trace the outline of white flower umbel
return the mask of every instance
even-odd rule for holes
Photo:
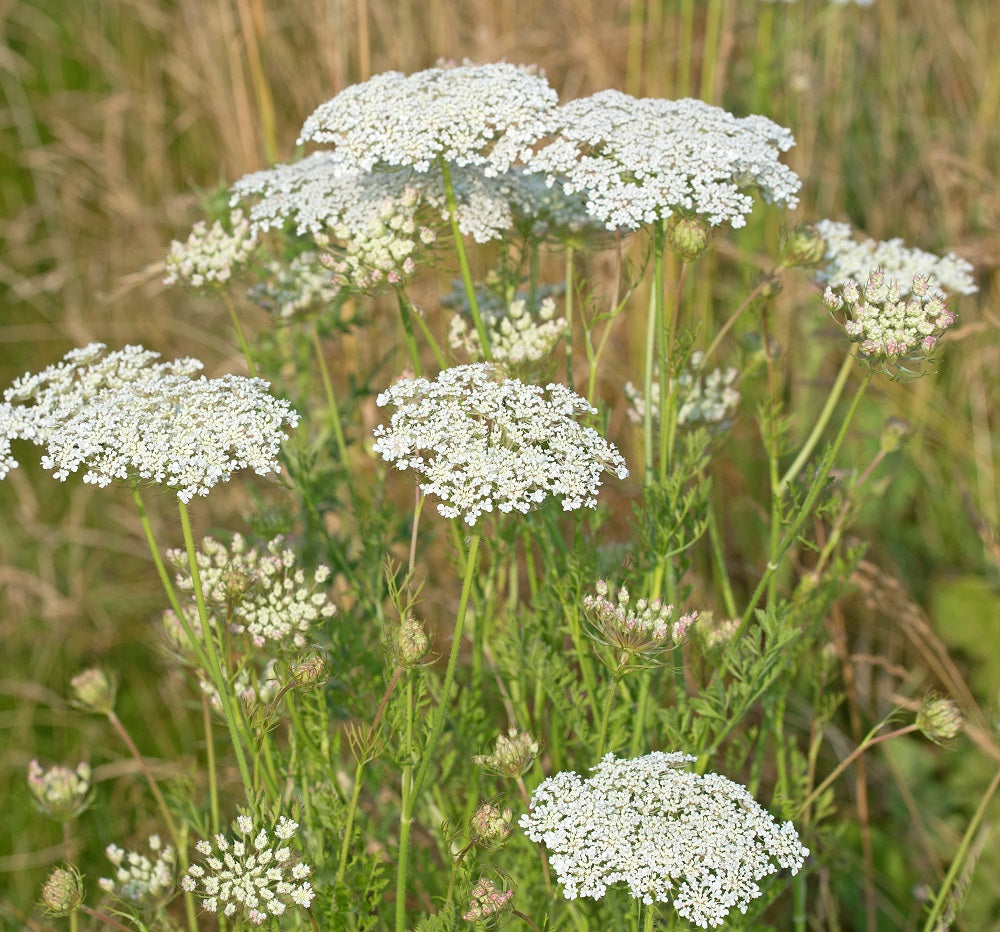
[[[206,910],[262,926],[270,917],[280,917],[293,905],[309,908],[316,893],[307,879],[312,871],[310,866],[293,855],[291,848],[283,843],[293,839],[299,825],[282,816],[273,830],[273,842],[266,829],[255,831],[252,819],[240,815],[233,823],[234,839],[220,833],[214,836],[215,847],[208,841],[198,841],[194,847],[204,858],[203,863],[191,865],[180,883],[183,890],[197,894]]]
[[[192,358],[183,358],[161,363],[155,362],[161,355],[137,345],[127,345],[122,350],[107,352],[105,344],[96,342],[67,352],[61,361],[35,374],[28,373],[16,380],[4,393],[4,404],[0,405],[0,479],[19,464],[11,455],[10,440],[21,439],[43,446],[60,427],[99,394],[131,384],[146,384],[167,376],[190,375],[202,369],[202,363]]]
[[[704,374],[700,367],[705,354],[697,351],[692,354],[689,365],[682,371],[677,380],[678,404],[677,425],[690,426],[701,424],[725,426],[740,400],[740,393],[733,387],[738,377],[738,370],[732,367],[716,369]],[[629,419],[636,423],[642,423],[645,415],[645,400],[640,390],[630,382],[625,383],[624,392],[630,406],[627,412]],[[654,383],[652,387],[652,419],[659,420],[659,386]]]
[[[250,259],[258,243],[257,231],[239,209],[230,214],[228,229],[218,220],[210,228],[205,221],[196,222],[186,242],[172,241],[165,264],[167,272],[163,282],[168,285],[183,284],[195,289],[207,289],[226,285]]]
[[[745,912],[750,902],[762,893],[757,881],[784,868],[796,874],[808,854],[790,821],[779,826],[745,788],[718,774],[696,774],[683,769],[696,758],[688,754],[655,752],[629,761],[607,754],[586,781],[574,772],[562,772],[542,782],[533,793],[530,812],[522,816],[519,823],[531,840],[544,844],[567,900],[579,897],[602,898],[610,884],[625,883],[630,895],[647,903],[672,903],[680,916],[703,928],[722,925],[733,907]]]
[[[911,283],[916,275],[924,276],[931,287],[949,294],[969,295],[979,290],[972,279],[973,265],[951,253],[942,257],[919,249],[905,246],[902,239],[896,238],[886,241],[877,241],[870,238],[856,239],[854,228],[848,223],[822,220],[815,224],[826,244],[825,259],[819,273],[820,280],[834,286],[840,285],[850,279],[862,282],[876,269],[880,269],[897,283],[901,296],[909,296]]]
[[[115,480],[146,481],[175,488],[179,499],[186,504],[196,495],[207,495],[219,481],[228,481],[233,472],[249,467],[262,476],[279,469],[277,457],[286,426],[295,427],[299,417],[285,401],[267,394],[268,382],[234,375],[213,379],[168,375],[152,381],[128,384],[98,394],[50,435],[41,464],[61,480],[84,466],[84,481],[105,487]]]
[[[423,378],[401,380],[376,398],[378,406],[395,405],[390,425],[376,427],[374,450],[401,469],[413,469],[422,475],[421,489],[442,499],[437,509],[444,517],[462,517],[470,525],[492,510],[528,512],[551,495],[561,497],[564,510],[595,506],[602,474],[607,468],[623,480],[629,474],[620,452],[591,428],[581,426],[574,418],[597,411],[585,400],[563,385],[549,384],[545,389],[512,379],[497,378],[493,365],[481,363],[443,370],[433,382]]]
[[[329,146],[336,161],[347,169],[369,171],[378,164],[408,167],[424,173],[440,158],[456,166],[477,166],[488,176],[504,172],[527,155],[532,144],[551,130],[551,118],[559,98],[543,76],[510,63],[431,68],[408,76],[389,71],[348,88],[316,109],[307,119],[300,134],[299,143],[311,141]]]
[[[749,191],[758,188],[766,200],[795,207],[800,180],[790,168],[778,161],[778,156],[795,144],[791,132],[760,115],[739,117],[698,100],[637,99],[615,90],[606,90],[587,98],[572,101],[560,108],[557,139],[542,147],[531,160],[531,169],[545,172],[552,183],[561,182],[566,192],[583,191],[587,197],[587,210],[611,229],[632,230],[669,217],[676,211],[698,215],[713,226],[728,222],[734,227],[743,226],[753,204]]]
[[[320,263],[318,254],[313,249],[299,254],[289,261],[273,261],[265,264],[264,271],[267,277],[249,290],[248,295],[252,301],[281,318],[287,320],[311,314],[320,313],[334,305],[342,290],[334,281],[335,273]]]
[[[553,297],[544,297],[535,313],[529,311],[526,299],[518,298],[508,305],[505,313],[481,306],[483,322],[486,328],[494,362],[502,366],[514,366],[543,359],[548,355],[566,331],[567,324],[565,318],[556,315],[556,305]],[[449,344],[453,349],[461,350],[469,357],[481,359],[483,355],[478,334],[464,315],[458,313],[452,317],[449,333]]]
[[[174,892],[176,881],[176,852],[171,845],[164,846],[158,834],[149,838],[149,848],[155,860],[139,852],[125,850],[111,843],[105,850],[107,857],[115,869],[113,878],[102,877],[98,881],[99,887],[107,893],[119,899],[141,908],[152,908],[163,904]]]
[[[319,622],[334,615],[337,610],[320,588],[330,579],[330,569],[322,564],[308,575],[298,565],[294,551],[284,546],[283,537],[275,538],[262,547],[250,546],[241,534],[235,534],[229,546],[207,536],[196,555],[202,589],[213,627],[227,621],[231,632],[246,636],[254,646],[302,647],[309,643],[311,633]],[[176,580],[180,591],[194,592],[185,550],[167,550],[167,557],[179,570]]]
[[[930,287],[927,276],[915,275],[906,290],[907,298],[901,287],[881,270],[873,270],[864,283],[850,279],[836,287],[828,286],[824,294],[824,303],[833,312],[843,311],[845,315],[844,328],[848,335],[859,344],[862,355],[895,365],[905,360],[919,361],[932,353],[941,333],[955,322],[955,314],[946,306],[944,294]]]

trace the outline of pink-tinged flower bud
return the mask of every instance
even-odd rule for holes
[[[389,648],[390,652],[398,664],[405,668],[411,668],[417,666],[427,654],[430,642],[429,637],[423,623],[413,616],[408,614],[391,631]]]
[[[86,710],[99,714],[108,715],[113,711],[115,702],[117,684],[114,678],[100,668],[89,668],[76,675],[71,681],[71,686],[76,703]]]
[[[83,902],[84,892],[82,875],[73,865],[53,869],[41,888],[38,905],[41,912],[50,917],[65,917],[71,915]]]
[[[28,769],[28,787],[40,811],[59,821],[65,822],[74,819],[87,808],[92,800],[91,787],[91,768],[86,762],[80,763],[75,770],[61,766],[54,766],[46,772],[36,760],[31,760]]]

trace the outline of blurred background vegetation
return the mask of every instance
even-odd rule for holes
[[[996,54],[996,0],[878,0],[868,9],[811,0],[772,4],[751,0],[243,0],[6,0],[0,3],[0,225],[0,384],[56,361],[67,349],[95,340],[202,358],[209,375],[246,370],[218,305],[161,285],[163,257],[171,238],[182,238],[213,191],[244,173],[293,158],[298,127],[316,104],[383,69],[418,70],[442,58],[538,64],[564,100],[612,86],[639,96],[698,96],[741,115],[757,111],[792,129],[799,143],[786,158],[805,182],[797,219],[847,219],[876,240],[902,236],[908,245],[958,254],[976,265],[980,293],[958,303],[959,321],[936,373],[909,385],[880,381],[862,427],[874,443],[887,416],[905,417],[914,429],[893,477],[855,530],[871,550],[838,619],[852,673],[843,745],[848,750],[892,704],[894,682],[927,683],[956,697],[972,717],[972,731],[954,751],[896,746],[854,771],[858,861],[827,881],[848,902],[861,874],[878,875],[880,928],[911,928],[921,912],[913,877],[940,877],[1000,756],[991,729],[1000,681],[1000,492],[998,488],[1000,191],[1000,66]],[[179,686],[162,667],[150,623],[163,602],[129,501],[73,482],[54,484],[27,457],[0,487],[0,896],[0,920],[21,928],[48,865],[62,856],[58,829],[30,811],[24,772],[30,758],[69,763],[91,756],[106,804],[85,814],[79,838],[104,839],[79,855],[96,877],[104,843],[120,838],[122,811],[135,832],[147,828],[143,786],[115,753],[91,753],[109,743],[103,724],[67,707],[67,682],[82,666],[99,661],[122,677],[123,717],[168,766],[193,740]],[[832,380],[838,362],[813,347],[829,320],[807,288],[794,286],[778,297],[775,329],[791,367],[789,406],[806,410]],[[960,928],[997,928],[1000,861],[993,838],[986,841]],[[742,252],[739,235],[727,235],[718,250],[745,272],[720,271],[704,306],[723,320],[751,275],[771,260]],[[247,484],[213,495],[211,526],[241,528]],[[736,515],[725,533],[754,570],[761,517]],[[866,925],[862,905],[840,918],[847,928]],[[747,418],[747,450],[758,441]]]

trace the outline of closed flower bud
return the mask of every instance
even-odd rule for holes
[[[708,222],[697,216],[675,216],[671,218],[667,233],[667,246],[682,259],[688,263],[701,257],[709,248],[711,244],[711,228]]]
[[[486,878],[480,878],[471,891],[468,907],[462,918],[467,921],[474,922],[488,920],[505,912],[512,908],[510,902],[515,894],[513,890],[500,890],[493,881]]]
[[[501,734],[497,738],[494,750],[491,754],[474,756],[471,761],[487,771],[514,779],[521,777],[532,765],[540,750],[540,743],[527,732],[522,733],[515,727],[511,727],[507,735]]]
[[[76,675],[71,681],[71,686],[76,703],[85,710],[104,715],[110,714],[114,708],[117,685],[116,680],[101,668],[89,668]]]
[[[84,896],[83,881],[80,873],[72,864],[67,866],[53,869],[41,889],[38,906],[45,915],[52,917],[65,917],[71,915],[82,903]]]
[[[406,668],[410,668],[419,664],[428,651],[429,645],[429,638],[423,623],[408,613],[393,629],[390,636],[390,652],[399,665]]]
[[[326,657],[318,654],[314,654],[294,664],[291,670],[292,676],[298,684],[307,687],[322,686],[330,677],[330,666]]]
[[[943,745],[955,738],[963,730],[964,718],[957,704],[953,700],[940,698],[933,698],[926,701],[918,713],[916,719],[916,724],[919,730],[928,738],[935,743]]]
[[[912,431],[910,423],[901,418],[891,417],[886,422],[883,427],[880,439],[880,445],[882,450],[888,453],[897,451]]]
[[[809,268],[818,266],[822,261],[826,252],[826,242],[820,230],[813,224],[801,225],[789,235],[783,244],[783,256],[787,264],[792,267]]]

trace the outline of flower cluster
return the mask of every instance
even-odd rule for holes
[[[442,499],[437,509],[444,517],[462,517],[470,525],[492,510],[527,512],[550,496],[560,496],[564,510],[595,506],[601,475],[607,468],[623,480],[629,474],[620,452],[591,428],[580,426],[574,416],[597,412],[587,401],[562,385],[550,384],[544,389],[512,379],[497,379],[495,367],[482,363],[444,369],[433,382],[423,378],[401,380],[376,398],[379,406],[391,404],[397,408],[389,426],[376,427],[374,450],[400,469],[414,469],[424,477],[421,489]]]
[[[789,131],[758,114],[740,119],[726,111],[697,100],[637,99],[615,90],[605,90],[587,98],[571,101],[558,110],[558,138],[541,148],[531,160],[531,170],[544,171],[552,183],[560,182],[567,193],[581,191],[586,195],[588,212],[611,229],[631,230],[668,217],[678,210],[698,215],[714,226],[727,222],[736,227],[742,226],[753,205],[746,188],[758,187],[766,199],[795,207],[800,181],[793,171],[777,159],[795,143]]]
[[[165,284],[170,285],[181,283],[193,289],[208,289],[226,285],[251,258],[258,244],[258,232],[240,210],[235,210],[229,217],[230,232],[217,220],[210,228],[205,221],[196,222],[186,242],[172,241],[165,264],[166,268]]]
[[[281,691],[281,685],[275,674],[276,662],[272,659],[262,664],[243,664],[228,682],[228,693],[235,697],[247,711],[252,713],[267,708]],[[199,687],[208,700],[210,707],[220,715],[224,715],[222,701],[218,690],[205,676],[199,676]]]
[[[933,288],[949,294],[970,295],[978,290],[972,278],[973,268],[968,262],[951,253],[943,257],[916,248],[906,247],[900,237],[880,242],[869,238],[857,240],[851,224],[822,219],[815,226],[826,243],[824,262],[819,274],[820,280],[835,287],[849,280],[864,281],[875,269],[880,269],[897,283],[901,296],[908,296],[910,285],[915,276],[921,276]]]
[[[514,890],[500,890],[493,881],[487,878],[480,878],[476,883],[471,891],[467,911],[461,916],[465,921],[476,922],[487,920],[506,912],[511,908],[510,902],[514,895]]]
[[[158,835],[151,835],[148,840],[150,852],[154,855],[155,861],[140,852],[125,850],[111,843],[106,849],[106,855],[115,869],[113,878],[100,878],[98,884],[104,892],[142,908],[151,908],[162,904],[171,897],[175,889],[177,856],[171,845],[164,846]]]
[[[196,843],[195,848],[204,858],[204,864],[192,864],[180,882],[181,888],[199,896],[205,909],[211,912],[220,912],[227,918],[245,919],[255,926],[264,924],[269,916],[278,917],[284,914],[291,904],[309,908],[315,895],[311,883],[306,880],[312,869],[307,863],[297,860],[288,846],[280,844],[293,839],[299,824],[282,816],[273,828],[274,844],[265,828],[254,834],[253,820],[241,814],[233,823],[234,839],[221,834],[214,835],[215,847],[203,840]]]
[[[320,312],[334,304],[341,292],[330,271],[320,262],[317,252],[309,250],[299,254],[287,262],[275,261],[266,263],[264,267],[265,279],[250,289],[248,295],[257,305],[285,320]]]
[[[88,807],[93,797],[91,791],[91,767],[82,761],[75,770],[57,765],[45,771],[36,759],[29,762],[27,780],[28,788],[39,810],[54,819],[61,821],[69,821],[75,818]]]
[[[502,846],[511,834],[510,824],[513,816],[512,810],[508,807],[501,808],[489,803],[482,803],[477,808],[470,820],[470,833],[477,846],[488,849]]]
[[[458,166],[479,165],[486,176],[505,172],[518,160],[525,158],[531,145],[549,131],[558,96],[543,77],[529,70],[503,63],[432,68],[407,76],[392,70],[348,88],[312,112],[301,129],[299,144],[309,141],[330,145],[337,163],[349,170],[370,171],[378,165],[405,166],[426,173],[440,158]]]
[[[692,356],[689,364],[676,379],[676,386],[678,407],[677,426],[691,426],[701,424],[725,427],[741,397],[739,392],[733,387],[738,377],[738,370],[732,367],[714,370],[706,374],[700,369],[704,354],[697,350]],[[626,414],[633,423],[643,423],[646,403],[641,391],[632,382],[625,382],[624,393],[630,404]],[[659,385],[653,384],[651,394],[651,417],[655,422],[660,417]],[[669,388],[671,392],[675,390],[675,383],[670,383]]]
[[[237,532],[228,546],[210,537],[205,538],[196,556],[203,593],[213,626],[223,622],[233,633],[245,635],[256,648],[269,645],[305,647],[317,622],[335,615],[337,609],[320,589],[330,578],[330,568],[321,564],[307,578],[303,569],[297,566],[295,552],[283,546],[283,537],[277,537],[262,547],[250,546],[244,537]],[[187,566],[187,552],[177,549],[167,551],[167,558],[178,567],[177,584],[182,591],[193,591],[193,582]]]
[[[102,393],[133,384],[145,384],[170,375],[191,375],[203,367],[199,361],[190,358],[158,363],[159,354],[133,344],[109,353],[104,343],[93,343],[66,353],[61,361],[35,374],[28,373],[17,379],[4,393],[4,403],[0,408],[0,479],[19,464],[11,455],[10,442],[15,439],[29,440],[37,445],[45,445],[64,423]]]
[[[539,741],[528,732],[519,732],[516,727],[510,727],[507,736],[501,733],[497,738],[494,749],[490,754],[473,756],[472,762],[489,772],[514,779],[522,776],[532,765],[539,752],[540,746]]]
[[[161,483],[178,489],[178,497],[186,503],[196,494],[205,495],[220,481],[227,481],[235,470],[250,468],[262,475],[278,468],[276,460],[285,425],[295,426],[298,418],[286,402],[267,394],[268,382],[231,375],[212,380],[189,377],[202,363],[187,358],[168,363],[152,363],[159,356],[135,345],[104,357],[104,344],[92,344],[67,354],[62,362],[36,375],[25,375],[5,392],[5,403],[0,409],[0,479],[17,463],[9,453],[11,439],[27,439],[47,448],[40,462],[61,481],[84,465],[84,481],[104,487],[116,479]]]
[[[569,900],[580,896],[601,899],[610,885],[625,883],[631,895],[645,903],[670,902],[681,916],[702,928],[722,925],[733,907],[745,912],[749,902],[762,893],[757,881],[783,867],[797,873],[807,855],[790,821],[779,826],[745,788],[718,774],[696,774],[683,769],[695,757],[681,753],[655,752],[629,761],[607,754],[586,781],[574,772],[562,772],[540,783],[532,796],[531,809],[519,822],[531,840],[544,844],[550,853],[550,862]]]
[[[67,917],[74,913],[83,903],[85,895],[82,876],[77,868],[71,864],[64,867],[54,868],[49,874],[40,891],[38,908],[46,917]]]
[[[915,274],[906,299],[895,280],[889,280],[880,268],[870,273],[865,284],[849,279],[837,287],[828,286],[824,294],[824,303],[833,312],[846,311],[845,331],[860,347],[862,355],[894,363],[905,359],[914,360],[926,357],[934,348],[941,333],[955,322],[955,314],[946,306],[943,294],[931,288],[925,275]]]
[[[674,620],[674,606],[655,599],[651,602],[641,598],[633,604],[626,586],[621,586],[613,600],[607,582],[600,579],[595,586],[595,595],[586,595],[583,599],[583,609],[594,638],[600,643],[610,647],[615,651],[619,664],[627,664],[636,660],[649,660],[664,652],[671,650],[683,639],[688,629],[698,618],[698,612],[688,613]]]
[[[552,297],[544,297],[535,313],[530,312],[526,299],[519,298],[511,302],[504,313],[481,308],[493,360],[497,364],[506,367],[536,361],[546,357],[566,331],[566,319],[556,316],[556,304]],[[483,356],[478,334],[464,315],[457,314],[452,317],[448,339],[451,347],[476,359]]]

